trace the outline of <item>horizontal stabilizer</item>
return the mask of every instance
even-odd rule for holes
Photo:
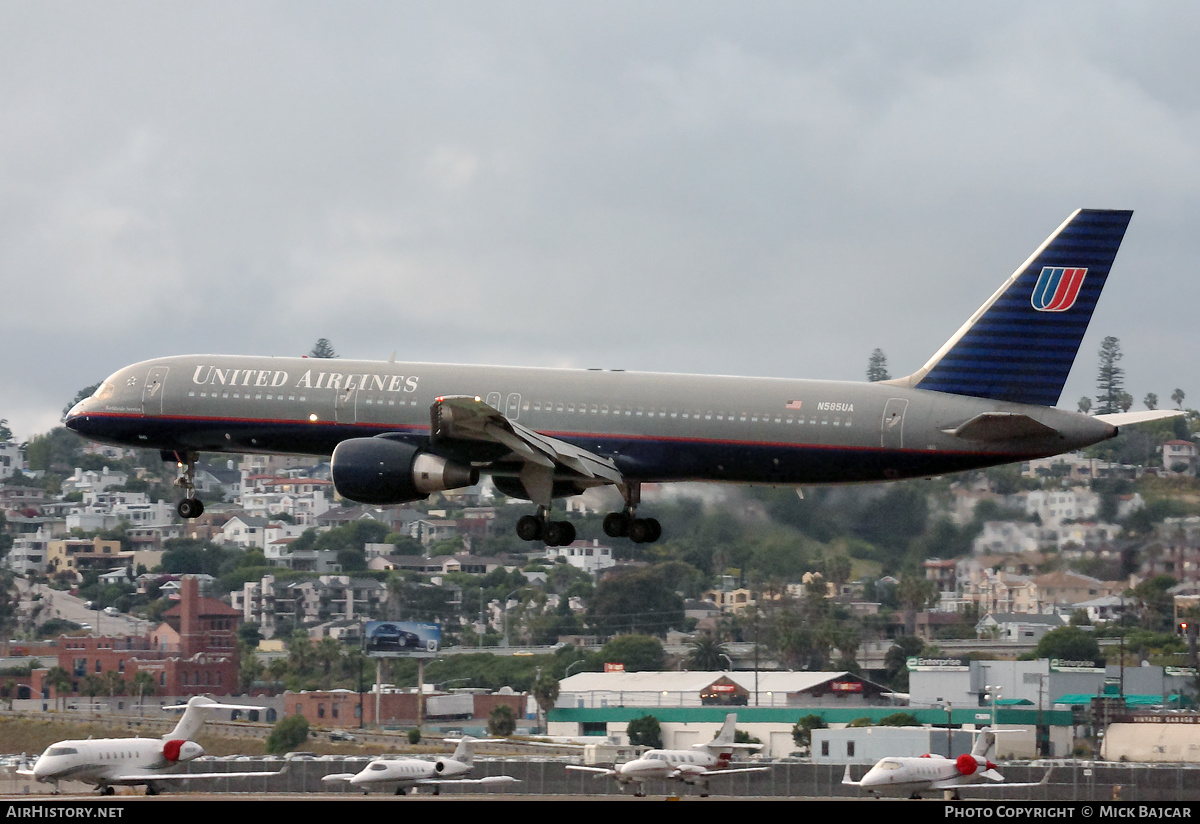
[[[955,428],[941,430],[947,434],[969,440],[986,441],[1002,441],[1051,435],[1057,431],[1025,414],[996,412],[979,414]]]
[[[1152,421],[1172,418],[1186,414],[1183,410],[1142,410],[1144,411],[1103,414],[1093,415],[1096,419],[1114,426],[1125,426]]]

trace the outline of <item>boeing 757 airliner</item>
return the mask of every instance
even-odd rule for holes
[[[662,531],[656,519],[637,516],[642,484],[681,481],[740,482],[799,486],[923,477],[1065,453],[1116,436],[1117,426],[1163,412],[1091,417],[1055,408],[1132,213],[1113,210],[1078,210],[1068,218],[918,371],[904,378],[868,383],[581,370],[213,355],[174,356],[121,368],[67,414],[67,427],[96,441],[154,449],[181,466],[179,515],[194,519],[204,508],[194,494],[194,464],[200,452],[312,454],[331,457],[333,484],[344,498],[368,504],[397,504],[425,498],[431,493],[472,485],[486,473],[501,493],[534,502],[538,510],[517,522],[519,537],[563,546],[576,538],[572,523],[550,519],[551,502],[598,485],[615,485],[625,506],[604,519],[605,534],[645,542],[656,541]]]

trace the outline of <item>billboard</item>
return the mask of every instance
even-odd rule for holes
[[[395,621],[371,621],[365,625],[365,651],[369,656],[392,657],[430,657],[437,653],[440,645],[441,628],[439,624]]]

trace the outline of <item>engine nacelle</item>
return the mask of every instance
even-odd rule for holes
[[[331,458],[331,472],[335,489],[344,497],[361,503],[382,505],[404,503],[424,499],[431,493],[474,485],[480,478],[476,468],[455,463],[406,443],[385,438],[374,437],[345,440],[337,445]]]
[[[196,759],[204,754],[204,749],[196,742],[179,739],[171,739],[164,743],[161,755],[164,760],[169,763],[182,763]]]
[[[962,754],[956,760],[955,766],[960,775],[967,776],[972,775],[979,770],[980,764],[974,755],[968,754]]]

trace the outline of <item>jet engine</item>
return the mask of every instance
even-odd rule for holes
[[[172,739],[165,742],[163,746],[162,757],[167,763],[180,763],[190,761],[204,755],[204,749],[197,743],[190,741],[178,739]]]
[[[956,760],[956,768],[960,775],[967,776],[972,775],[982,768],[990,769],[994,766],[985,760],[982,762],[973,755],[969,754],[961,754]]]
[[[337,492],[347,498],[361,503],[382,505],[404,503],[427,498],[430,493],[474,485],[479,479],[478,469],[453,462],[409,444],[387,438],[375,437],[350,439],[339,443],[332,453],[331,466],[332,479]]]

